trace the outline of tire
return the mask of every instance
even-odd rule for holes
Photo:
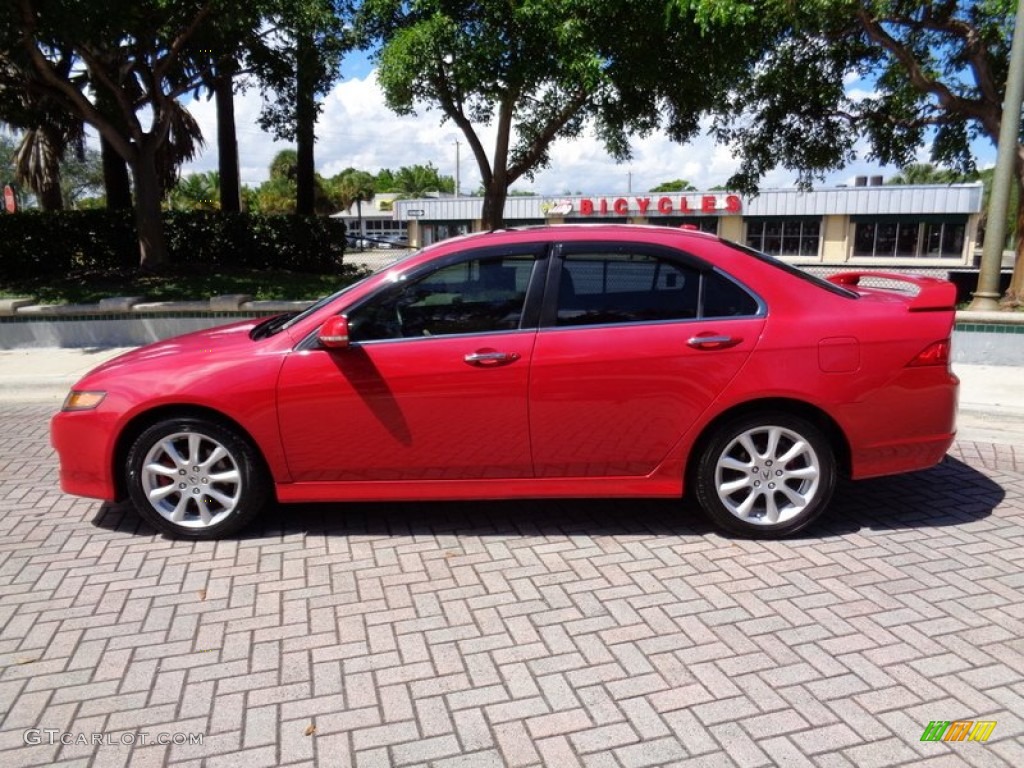
[[[805,419],[787,414],[756,414],[738,418],[723,424],[713,433],[698,461],[695,476],[695,490],[697,501],[714,523],[726,531],[748,538],[778,538],[795,533],[810,525],[826,508],[834,492],[836,481],[836,461],[833,448],[820,429]]]
[[[231,429],[201,418],[172,418],[154,424],[140,435],[129,450],[125,475],[128,492],[141,517],[160,531],[175,537],[194,539],[217,539],[232,535],[250,523],[265,509],[270,500],[270,484],[257,454],[249,442]]]

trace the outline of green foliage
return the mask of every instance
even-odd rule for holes
[[[442,192],[450,194],[454,193],[454,178],[446,175],[442,176],[432,162],[425,165],[402,166],[396,172],[385,168],[376,175],[375,185],[378,192],[398,193],[400,199],[413,199],[425,197],[430,193]]]
[[[176,264],[228,268],[259,269],[280,269],[304,272],[327,272],[335,270],[342,260],[345,243],[345,226],[342,222],[323,217],[276,216],[201,212],[167,212],[163,218],[169,250]],[[0,216],[0,242],[18,244],[0,250],[0,279],[69,274],[77,270],[127,270],[136,262],[137,235],[131,212],[92,211],[70,211],[57,214],[34,212]]]
[[[314,300],[335,291],[365,274],[365,270],[346,264],[329,274],[314,274],[281,270],[258,270],[187,264],[173,265],[157,274],[143,274],[134,269],[114,270],[76,270],[69,274],[40,277],[19,277],[9,281],[0,279],[0,295],[31,296],[41,303],[95,303],[104,298],[116,296],[142,296],[151,301],[177,301],[194,300],[228,294],[247,294],[258,300]]]
[[[350,168],[334,176],[328,183],[331,194],[337,202],[339,209],[348,210],[354,203],[361,207],[362,203],[372,200],[376,191],[376,180],[370,173]]]
[[[15,154],[17,150],[18,143],[13,136],[0,129],[0,189],[9,183],[15,189],[20,208],[31,207],[36,203],[33,196],[25,194],[15,182]],[[5,209],[0,204],[0,218],[4,215]]]
[[[648,191],[652,193],[669,192],[679,192],[692,191],[696,189],[689,181],[682,179],[663,182]]]
[[[530,178],[549,163],[551,143],[560,138],[578,137],[591,121],[608,151],[619,160],[630,157],[629,135],[646,135],[662,124],[674,140],[688,140],[700,130],[700,115],[723,98],[750,56],[752,44],[735,36],[751,32],[711,18],[714,30],[704,30],[690,10],[669,15],[674,3],[631,0],[487,0],[365,0],[356,24],[367,43],[380,42],[378,78],[389,106],[401,115],[436,107],[463,132],[480,171],[485,193],[483,217],[487,226],[498,226],[508,187],[521,177]],[[485,148],[478,128],[494,124],[496,137],[492,150]]]
[[[276,154],[269,169],[269,179],[257,188],[243,191],[246,207],[251,212],[269,215],[296,214],[297,205],[298,155],[294,149],[283,149]],[[332,184],[318,175],[314,175],[314,205],[316,213],[322,214],[334,213],[343,207]]]
[[[101,4],[86,0],[18,0],[0,7],[0,116],[46,136],[54,155],[61,156],[83,124],[92,125],[131,169],[138,217],[140,264],[155,268],[167,259],[160,223],[160,198],[173,183],[179,164],[194,157],[203,140],[195,119],[180,105],[179,98],[204,86],[220,59],[234,59],[260,38],[262,0],[240,5],[226,0],[109,0]],[[17,101],[28,107],[18,111]]]
[[[970,182],[977,179],[977,174],[965,174],[954,169],[946,168],[941,168],[929,163],[915,163],[905,167],[885,182],[888,185],[950,184]]]
[[[82,203],[86,200],[102,194],[104,189],[104,181],[101,155],[98,151],[86,148],[81,157],[74,153],[67,153],[61,165],[61,189],[65,207],[69,209],[82,207]]]
[[[263,21],[269,27],[260,34],[262,44],[249,50],[245,56],[247,69],[257,75],[265,101],[259,117],[260,126],[282,140],[294,141],[297,137],[299,105],[302,98],[325,96],[338,78],[341,57],[352,45],[351,35],[346,30],[349,3],[336,0],[269,0],[265,5]],[[317,102],[311,118],[315,120],[322,108]]]
[[[166,198],[166,207],[171,210],[180,211],[200,210],[211,211],[220,209],[220,180],[219,173],[215,171],[189,174],[179,179]]]
[[[1016,3],[1006,0],[984,0],[973,2],[909,2],[905,0],[818,0],[796,3],[785,0],[675,0],[679,12],[695,12],[706,24],[728,16],[751,24],[752,44],[760,49],[756,66],[748,67],[716,113],[713,130],[718,139],[733,146],[742,165],[728,185],[751,193],[765,174],[778,166],[794,170],[803,186],[851,163],[864,140],[869,158],[884,164],[908,166],[922,146],[930,146],[933,161],[964,173],[975,170],[971,142],[984,135],[996,142]],[[862,78],[870,92],[851,91],[847,86],[852,75]]]
[[[296,150],[292,149],[285,149],[278,152],[273,159],[269,168],[269,175],[270,179],[288,179],[294,181],[297,175],[298,158]]]

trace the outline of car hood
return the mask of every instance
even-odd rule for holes
[[[248,334],[262,319],[248,319],[236,323],[186,334],[135,349],[103,363],[88,373],[79,383],[78,388],[93,379],[119,375],[130,370],[139,370],[158,365],[164,372],[172,372],[190,364],[198,359],[206,359],[215,354],[218,358],[230,358],[243,347],[250,352],[253,342]]]

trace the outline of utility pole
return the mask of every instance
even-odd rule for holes
[[[1020,21],[1024,11],[1024,0],[1018,0],[1018,8],[1015,20],[1007,83],[1002,112],[996,164],[987,215],[987,225],[977,291],[968,309],[979,311],[999,310],[999,284],[1009,202],[1021,125],[1021,110],[1024,93],[1024,24]]]
[[[460,197],[460,142],[457,138],[454,142],[456,150],[455,186],[455,197]]]

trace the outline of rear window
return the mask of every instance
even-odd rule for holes
[[[839,296],[852,299],[860,299],[859,294],[848,289],[802,270],[777,258],[737,243],[723,241],[728,245],[762,262],[770,265],[793,276]]]

